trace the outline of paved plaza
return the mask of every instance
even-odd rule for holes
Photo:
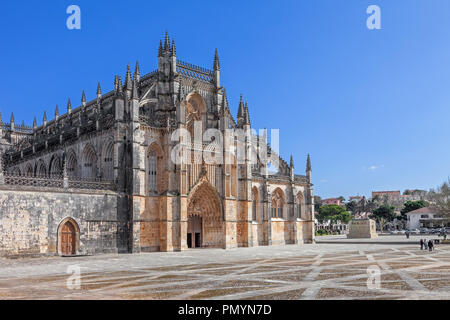
[[[154,253],[65,258],[56,257],[38,258],[0,259],[0,299],[234,299],[436,299],[450,299],[450,245],[438,245],[433,252],[421,251],[417,244],[419,237],[406,240],[404,236],[389,236],[377,241],[358,244],[346,243],[344,238],[318,238],[319,243],[314,245],[243,248],[228,250],[202,249],[173,253]],[[81,269],[81,288],[72,290],[67,287],[68,270]],[[368,286],[368,268],[379,272],[379,286]]]

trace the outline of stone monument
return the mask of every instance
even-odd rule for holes
[[[349,231],[347,238],[353,239],[354,238],[378,238],[378,236],[376,232],[376,225],[375,221],[367,218],[365,219],[355,219],[351,221]]]

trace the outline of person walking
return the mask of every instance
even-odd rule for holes
[[[433,247],[434,245],[432,240],[429,240],[428,245],[428,246],[430,253],[433,249]]]
[[[424,239],[424,250],[427,250],[428,248],[427,241],[428,240]]]
[[[423,250],[424,248],[424,240],[422,239],[420,239],[420,250]]]
[[[409,231],[408,231],[404,234],[406,234],[406,238],[409,239],[410,235]]]

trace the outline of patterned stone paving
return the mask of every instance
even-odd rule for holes
[[[418,250],[417,245],[379,246],[352,245],[349,249],[341,246],[334,254],[333,245],[322,244],[307,250],[297,250],[295,246],[265,250],[250,248],[231,251],[211,250],[196,250],[185,253],[162,253],[120,256],[86,257],[69,259],[55,258],[16,261],[0,260],[0,299],[234,299],[392,299],[450,299],[450,245],[440,245],[432,252]],[[81,266],[81,289],[69,290],[66,285],[68,275],[62,270],[72,264]],[[381,271],[379,289],[367,289],[368,266],[378,266]],[[205,258],[215,256],[216,263]],[[224,257],[230,251],[230,257]]]

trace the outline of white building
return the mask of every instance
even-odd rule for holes
[[[422,227],[431,228],[436,228],[445,225],[444,219],[437,213],[435,209],[428,207],[423,207],[425,208],[418,209],[407,213],[407,228],[411,230],[414,229],[418,229]]]

